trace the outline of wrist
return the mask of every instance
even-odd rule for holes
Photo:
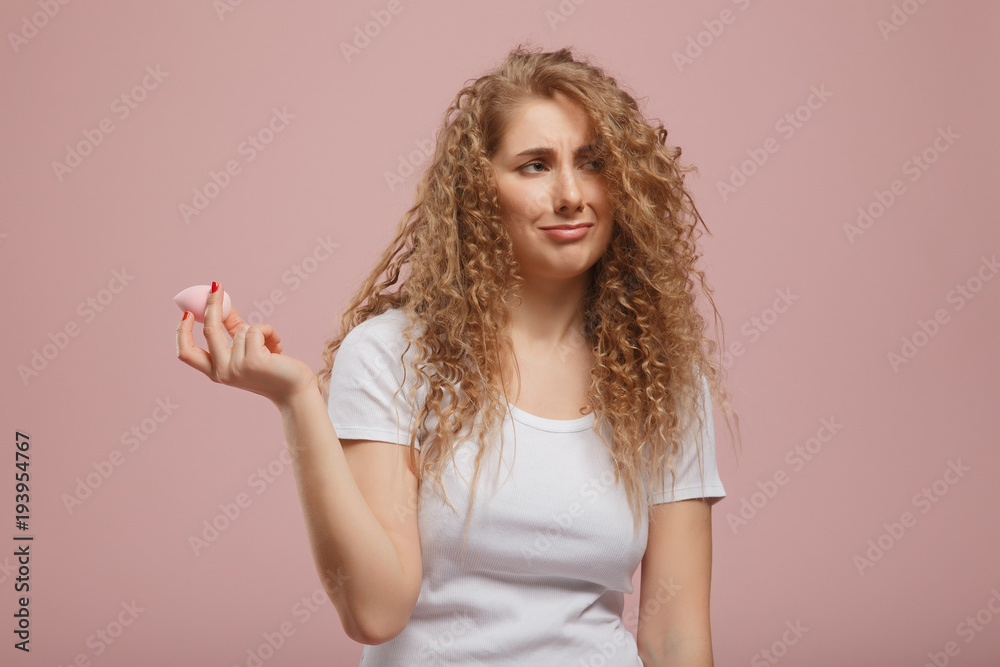
[[[323,405],[323,399],[318,387],[315,382],[311,382],[278,398],[271,398],[272,402],[282,414],[298,412],[304,407],[306,407],[317,402]],[[322,405],[324,411],[326,406]]]

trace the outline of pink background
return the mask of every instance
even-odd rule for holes
[[[69,665],[81,654],[95,665],[243,665],[282,625],[294,629],[264,665],[357,665],[362,649],[345,636],[313,567],[278,413],[264,398],[212,383],[174,358],[175,293],[190,285],[222,281],[245,318],[255,310],[281,333],[287,352],[320,369],[322,342],[336,331],[345,301],[374,263],[412,199],[416,177],[400,164],[427,165],[418,144],[434,135],[445,109],[464,82],[485,73],[522,39],[550,49],[570,45],[593,57],[634,93],[701,172],[688,180],[713,237],[703,236],[704,263],[726,326],[726,343],[741,343],[729,370],[745,441],[738,460],[717,411],[720,470],[729,495],[714,511],[713,637],[717,665],[766,665],[765,648],[787,665],[925,665],[996,666],[1000,652],[1000,493],[997,478],[1000,281],[988,263],[1000,249],[997,224],[998,6],[988,2],[583,2],[401,3],[395,15],[384,1],[343,3],[244,1],[221,15],[210,0],[161,3],[18,1],[2,4],[3,155],[0,267],[4,288],[2,512],[0,664]],[[14,651],[14,433],[31,434],[31,653]],[[243,492],[252,502],[197,556],[189,541]],[[233,159],[241,171],[188,223],[179,211]],[[251,161],[239,144],[268,126],[275,107],[294,116]],[[114,126],[73,171],[58,175],[53,165],[100,127]],[[392,18],[349,62],[340,48],[373,20],[372,11]],[[718,189],[752,153],[769,158],[725,198]],[[113,472],[70,511],[63,500],[102,465]],[[115,622],[132,601],[142,610],[110,645],[95,638]],[[859,206],[881,214],[851,242],[844,226],[856,223]],[[819,435],[828,441],[806,461],[794,453]],[[797,112],[803,121],[790,137],[778,120]],[[791,307],[771,310],[781,290],[793,296]],[[917,353],[893,368],[907,338]],[[927,170],[913,172],[911,158],[927,151]],[[306,617],[302,600],[316,592],[321,602]],[[22,380],[37,351],[45,368]],[[114,101],[138,86],[132,110]],[[793,645],[786,624],[809,628]],[[678,67],[674,54],[689,48],[696,57]],[[638,607],[638,571],[626,613]],[[843,425],[829,439],[822,420]],[[316,254],[320,238],[337,249]],[[134,427],[144,440],[122,439]],[[270,483],[256,473],[271,464]]]

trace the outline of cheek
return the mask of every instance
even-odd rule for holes
[[[525,225],[518,212],[507,207],[503,212],[501,216],[501,223],[504,228],[511,243],[516,249],[523,244],[524,231]]]
[[[605,213],[610,213],[611,203],[609,194],[606,185],[602,184],[596,188],[594,195],[594,201],[598,203]]]
[[[506,201],[510,216],[514,220],[523,220],[532,221],[538,218],[545,212],[548,201],[547,193],[542,189],[535,187],[524,187],[508,190]]]
[[[548,204],[548,197],[546,192],[538,190],[534,190],[529,193],[526,193],[523,202],[523,208],[525,217],[533,220],[541,216],[547,210],[551,208]]]

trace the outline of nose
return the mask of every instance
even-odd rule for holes
[[[583,204],[583,197],[575,169],[571,167],[561,170],[554,187],[555,191],[553,197],[555,210],[562,213],[569,213],[582,210]]]

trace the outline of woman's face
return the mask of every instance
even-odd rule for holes
[[[587,149],[591,126],[583,110],[557,92],[554,99],[531,99],[516,110],[492,160],[496,176],[503,223],[508,231],[522,275],[528,280],[565,280],[585,274],[605,252],[611,238],[613,218],[605,181],[592,149]],[[548,233],[545,228],[561,225],[585,225],[586,229],[578,232]]]

